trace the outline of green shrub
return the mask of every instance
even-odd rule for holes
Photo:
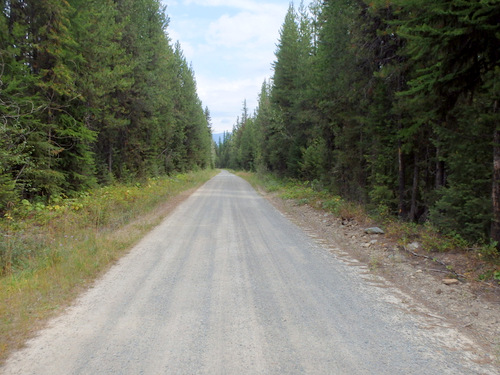
[[[430,210],[430,220],[436,228],[444,234],[453,235],[457,233],[468,240],[472,242],[486,241],[489,237],[489,231],[491,223],[491,200],[487,197],[482,196],[477,194],[471,190],[471,186],[463,184],[457,184],[452,188],[442,188],[438,193],[438,199],[434,205]]]

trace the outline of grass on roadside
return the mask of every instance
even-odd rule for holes
[[[62,198],[53,199],[48,205],[23,201],[20,206],[14,208],[0,220],[0,364],[10,352],[22,346],[28,337],[61,307],[65,306],[86,286],[103,272],[135,243],[163,219],[168,212],[166,205],[182,192],[198,187],[216,174],[214,169],[170,177],[150,179],[140,184],[109,186],[85,193],[74,199]]]
[[[238,175],[244,178],[256,188],[262,188],[269,192],[273,192],[283,199],[291,199],[300,205],[307,204],[316,209],[332,213],[336,216],[349,221],[354,220],[361,225],[381,225],[388,236],[396,240],[399,245],[405,246],[412,242],[418,242],[423,253],[446,253],[451,252],[462,253],[470,258],[471,267],[475,268],[472,273],[477,279],[500,285],[500,255],[493,244],[470,244],[458,235],[443,235],[429,223],[422,225],[401,221],[381,211],[370,215],[363,206],[346,200],[325,190],[316,190],[312,183],[294,180],[281,180],[270,174],[258,174],[246,172],[238,172]]]
[[[237,174],[245,179],[255,188],[261,187],[267,191],[276,193],[280,198],[294,200],[300,205],[308,205],[314,208],[329,212],[338,217],[348,220],[356,219],[359,223],[363,223],[368,220],[368,216],[362,206],[348,201],[337,195],[331,193],[325,190],[316,190],[308,181],[288,180],[281,180],[270,174],[263,175],[247,172],[238,172]]]

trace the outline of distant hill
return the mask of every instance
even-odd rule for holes
[[[224,135],[224,133],[218,133],[216,134],[212,134],[213,141],[217,144],[221,143],[223,139]]]

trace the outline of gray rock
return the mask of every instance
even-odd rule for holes
[[[366,228],[365,231],[366,234],[384,234],[385,232],[381,229],[378,227],[373,227],[369,228]]]
[[[414,251],[420,248],[420,244],[417,242],[413,242],[407,245],[407,249],[411,251]]]

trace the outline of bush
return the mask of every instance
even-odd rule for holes
[[[480,196],[471,190],[471,186],[463,184],[458,184],[451,188],[442,188],[438,193],[439,198],[435,204],[430,210],[430,220],[437,229],[444,234],[449,235],[459,234],[461,236],[472,242],[486,241],[489,237],[489,233],[491,222],[491,202],[489,198]]]
[[[321,179],[324,172],[324,155],[326,155],[326,145],[324,139],[320,139],[312,142],[312,144],[306,148],[301,148],[302,156],[302,160],[299,164],[302,176],[307,179],[312,180],[317,179]]]
[[[98,232],[109,232],[127,223],[140,214],[148,211],[176,192],[193,186],[209,179],[211,171],[176,175],[170,178],[149,179],[142,183],[135,182],[130,184],[109,186],[80,193],[76,197],[69,198],[63,195],[52,196],[47,202],[31,202],[24,199],[8,211],[0,220],[0,276],[30,269],[37,269],[58,259],[61,245],[68,252],[73,245],[67,242],[70,238],[74,241],[83,241]]]
[[[11,177],[5,174],[0,174],[0,214],[5,214],[9,207],[13,205],[17,202],[18,198],[18,194],[15,189],[15,182],[11,178]]]

